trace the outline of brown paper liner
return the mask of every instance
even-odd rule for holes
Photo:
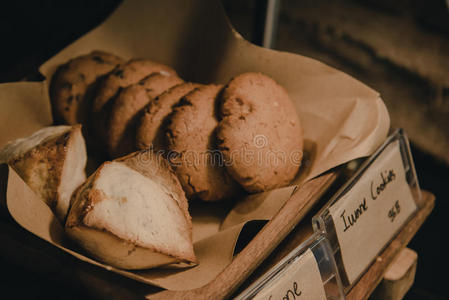
[[[8,210],[17,223],[29,231],[81,260],[136,280],[173,290],[184,290],[203,286],[211,280],[231,262],[235,244],[245,223],[251,220],[267,220],[273,217],[290,197],[297,184],[304,182],[334,167],[353,159],[369,155],[384,141],[389,128],[389,117],[384,104],[376,92],[349,76],[317,61],[298,55],[261,48],[247,42],[230,26],[218,1],[185,1],[181,0],[163,1],[132,0],[124,2],[105,22],[63,50],[41,66],[40,71],[47,79],[42,82],[28,82],[0,84],[0,119],[3,125],[0,131],[0,146],[12,139],[29,135],[36,130],[52,123],[48,91],[49,82],[58,65],[76,56],[96,50],[104,50],[126,58],[137,57],[146,58],[167,64],[176,69],[184,80],[203,83],[225,83],[233,76],[248,71],[265,73],[285,87],[293,100],[304,129],[305,145],[305,158],[301,172],[291,186],[242,198],[235,207],[209,205],[208,209],[192,209],[195,252],[199,260],[199,266],[181,270],[161,270],[127,271],[107,266],[67,247],[62,228],[55,220],[51,211],[24,183],[13,170],[9,169],[8,176],[0,180],[7,182],[6,198]]]

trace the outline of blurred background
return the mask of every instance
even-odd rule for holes
[[[408,246],[418,252],[418,266],[415,283],[405,299],[448,299],[446,271],[449,267],[445,240],[449,229],[446,221],[447,217],[449,193],[446,187],[449,183],[449,12],[446,0],[356,0],[279,0],[275,11],[269,44],[273,49],[296,53],[316,59],[349,74],[380,92],[389,110],[392,128],[403,127],[409,136],[419,180],[422,188],[430,191],[436,195],[436,206],[433,213]],[[76,1],[48,1],[19,1],[2,4],[0,11],[0,82],[11,82],[25,79],[40,80],[37,67],[64,47],[102,22],[121,2],[116,0]],[[83,294],[83,290],[74,290],[69,283],[60,282],[51,274],[34,274],[19,264],[9,261],[7,257],[0,257],[2,272],[0,286],[5,293],[14,292],[18,298],[61,298],[61,292],[68,291],[62,298],[77,299]],[[268,1],[252,0],[221,0],[232,25],[248,40],[258,44],[263,44],[265,17]]]

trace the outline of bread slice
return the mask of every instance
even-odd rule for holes
[[[18,174],[31,188],[36,193],[47,203],[61,222],[64,223],[68,210],[72,193],[79,186],[85,181],[86,177],[84,170],[87,158],[85,142],[81,132],[81,125],[73,126],[54,126],[46,127],[38,131],[26,138],[20,138],[5,145],[0,151],[0,162],[5,162],[11,166]]]
[[[72,200],[72,205],[66,224],[66,231],[70,237],[96,258],[112,266],[127,269],[145,269],[180,262],[196,262],[192,242],[192,226],[187,201],[177,178],[172,171],[165,159],[149,151],[134,152],[127,156],[111,162],[105,162],[75,193]]]

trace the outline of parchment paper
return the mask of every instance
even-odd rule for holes
[[[389,127],[389,117],[384,104],[376,92],[347,75],[314,60],[298,55],[261,48],[251,44],[240,37],[229,24],[218,1],[197,0],[193,1],[174,0],[168,1],[154,1],[131,0],[125,2],[101,25],[72,44],[41,66],[40,70],[47,80],[40,83],[13,83],[0,85],[0,118],[2,125],[0,132],[0,147],[9,140],[27,135],[40,128],[52,123],[47,86],[58,65],[77,55],[88,53],[96,49],[112,52],[125,58],[142,57],[165,63],[175,68],[184,80],[205,83],[225,83],[233,76],[247,71],[262,72],[272,77],[286,88],[295,105],[304,129],[305,145],[305,158],[302,170],[291,186],[241,199],[234,209],[227,204],[205,205],[192,204],[191,209],[194,225],[195,251],[200,263],[197,267],[181,270],[150,270],[130,272],[106,266],[66,247],[61,226],[56,222],[49,208],[31,192],[13,170],[9,170],[8,182],[7,203],[11,215],[24,228],[80,259],[137,280],[172,290],[185,290],[203,286],[211,280],[231,262],[236,241],[246,221],[251,220],[270,219],[290,197],[296,185],[350,160],[371,154],[385,140]]]

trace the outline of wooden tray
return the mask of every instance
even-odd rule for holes
[[[145,285],[82,262],[46,243],[17,225],[5,210],[2,211],[0,229],[0,236],[7,247],[0,247],[0,255],[26,268],[39,273],[49,274],[72,284],[76,287],[82,287],[89,290],[90,294],[111,298],[120,298],[134,296],[143,297],[147,296],[153,299],[189,298],[194,299],[217,299],[229,297],[265,259],[309,211],[322,195],[337,178],[336,171],[326,173],[308,182],[297,188],[291,197],[272,220],[267,223],[242,251],[238,253],[228,267],[207,285],[195,290],[176,292],[162,290],[156,287]],[[3,191],[0,196],[0,204],[4,207],[5,200]]]
[[[312,230],[310,224],[309,218],[305,218],[302,225],[295,227],[311,208],[316,201],[336,179],[336,173],[327,173],[305,184],[296,190],[293,196],[278,213],[235,258],[231,264],[208,285],[194,290],[173,292],[146,285],[82,262],[63,252],[23,229],[15,223],[3,209],[0,220],[0,237],[4,243],[0,249],[0,255],[12,263],[38,274],[49,280],[49,286],[54,284],[53,280],[68,283],[76,289],[80,289],[95,297],[114,299],[132,298],[167,299],[179,298],[188,299],[215,299],[228,298],[235,294],[237,288],[241,285],[246,286],[281,259],[298,244],[310,236]],[[346,299],[367,299],[380,281],[388,266],[399,252],[403,249],[412,238],[428,216],[434,207],[434,196],[430,193],[423,190],[423,195],[417,212],[379,256],[373,264],[349,293]],[[4,199],[0,198],[0,202],[3,207]]]

